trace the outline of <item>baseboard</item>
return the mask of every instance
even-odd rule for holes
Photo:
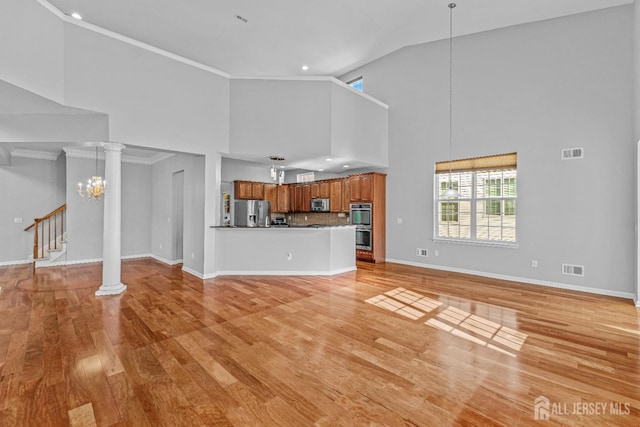
[[[165,264],[170,265],[176,265],[182,263],[182,260],[169,260],[154,254],[149,254],[147,256]]]
[[[202,280],[206,279],[205,275],[202,274],[194,270],[188,268],[183,265],[182,270],[183,271],[186,273],[196,277]]]
[[[344,273],[354,271],[358,268],[354,266],[341,269],[325,271],[219,271],[215,274],[218,276],[223,276],[227,275],[231,276],[240,275],[271,275],[294,276],[330,276]]]
[[[10,261],[0,262],[0,267],[16,265],[21,265],[33,263],[33,261],[31,260],[16,260],[14,261]]]
[[[614,291],[603,289],[586,287],[562,283],[539,280],[516,276],[503,275],[472,270],[436,265],[427,264],[395,259],[386,259],[387,262],[419,267],[472,275],[510,281],[550,287],[568,290],[629,299],[633,300],[639,308],[640,307],[634,293]]]

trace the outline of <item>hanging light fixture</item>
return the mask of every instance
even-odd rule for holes
[[[284,184],[285,172],[282,168],[285,166],[281,166],[281,171],[273,163],[270,169],[270,175],[272,182],[276,182],[280,185]],[[281,156],[270,156],[269,159],[275,162],[280,162],[285,160],[285,158]]]
[[[95,175],[90,178],[87,182],[85,189],[83,191],[83,187],[82,183],[78,183],[77,191],[80,196],[84,198],[85,197],[90,200],[97,201],[101,200],[104,194],[105,187],[106,183],[101,176],[98,175],[98,148],[96,145],[96,162]]]
[[[453,113],[452,103],[453,81],[453,50],[452,46],[453,32],[453,10],[456,6],[455,2],[448,4],[450,11],[450,24],[449,47],[449,122],[449,175],[447,188],[443,195],[444,198],[458,198],[459,194],[458,190],[454,188],[452,178],[452,121]]]

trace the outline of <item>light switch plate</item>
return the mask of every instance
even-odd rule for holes
[[[23,218],[21,217],[15,217],[14,219],[14,223],[17,224],[22,224],[23,222]]]

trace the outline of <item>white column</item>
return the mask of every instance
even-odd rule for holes
[[[103,257],[102,284],[95,294],[99,296],[119,294],[126,290],[126,286],[121,281],[121,153],[125,146],[118,143],[102,143],[105,151],[105,182],[103,241]]]

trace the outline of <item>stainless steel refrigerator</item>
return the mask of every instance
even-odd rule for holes
[[[234,225],[237,227],[269,227],[271,219],[271,208],[270,201],[256,200],[236,200],[234,207]]]

